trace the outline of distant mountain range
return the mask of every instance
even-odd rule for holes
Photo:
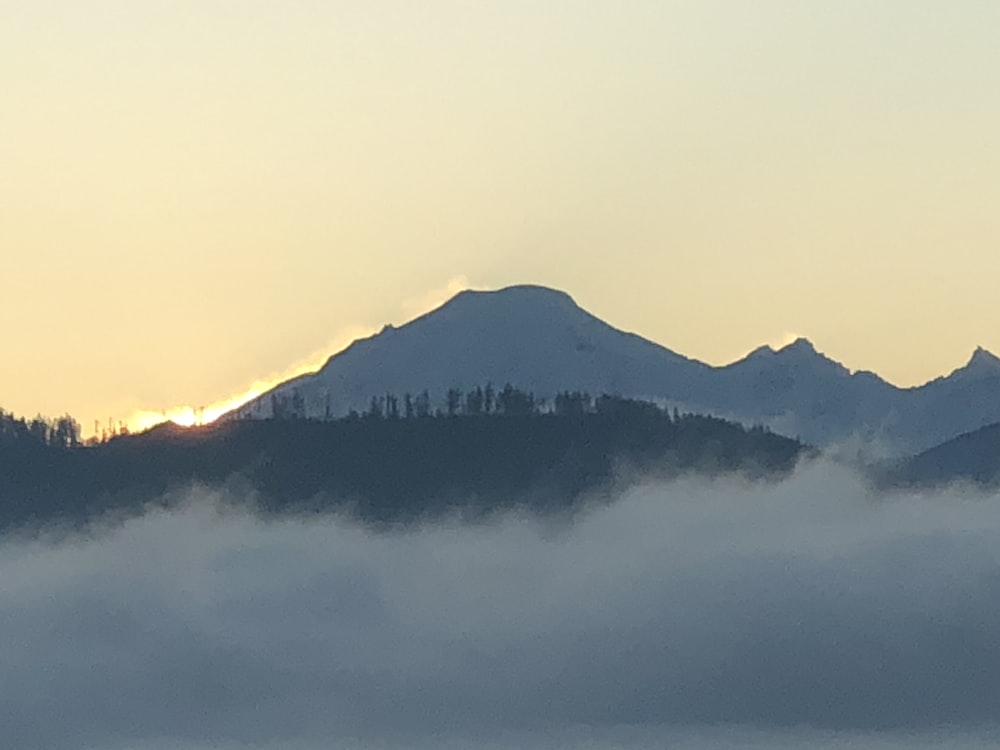
[[[820,447],[847,444],[865,446],[886,456],[919,452],[959,435],[1000,420],[1000,358],[979,347],[965,366],[916,388],[899,388],[868,371],[853,372],[817,351],[806,338],[778,350],[763,346],[735,363],[717,368],[682,355],[637,335],[618,330],[579,307],[567,293],[538,286],[524,285],[493,291],[463,291],[440,307],[400,327],[387,326],[378,334],[355,342],[329,359],[319,371],[290,380],[232,412],[229,418],[269,418],[275,405],[294,398],[306,417],[334,417],[367,409],[373,395],[429,392],[435,405],[443,404],[447,389],[467,390],[490,383],[497,387],[509,383],[549,401],[562,391],[584,391],[647,399],[679,408],[766,426]]]

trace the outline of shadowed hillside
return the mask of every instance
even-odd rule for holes
[[[962,435],[892,466],[884,471],[881,478],[883,483],[905,486],[910,485],[933,486],[958,481],[969,481],[980,485],[993,486],[1000,484],[1000,423],[996,423]]]
[[[44,523],[58,518],[79,521],[113,510],[131,512],[193,482],[215,485],[225,483],[264,512],[348,510],[367,522],[402,522],[453,512],[476,516],[519,503],[539,512],[560,512],[576,506],[583,497],[644,476],[672,477],[685,472],[739,472],[755,479],[787,474],[806,448],[796,441],[715,418],[690,415],[671,415],[648,403],[605,397],[594,401],[579,394],[564,394],[557,411],[542,414],[530,404],[531,395],[508,389],[507,413],[400,416],[382,409],[331,422],[296,418],[236,421],[191,429],[167,425],[88,448],[55,447],[32,441],[13,441],[0,446],[0,520],[4,525]]]

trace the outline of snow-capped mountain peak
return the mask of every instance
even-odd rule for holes
[[[289,403],[296,415],[322,418],[366,411],[373,397],[415,395],[427,390],[433,408],[442,404],[449,388],[465,392],[490,383],[501,389],[507,382],[548,402],[562,391],[587,391],[653,400],[671,406],[770,426],[777,431],[797,436],[821,446],[861,436],[876,439],[898,452],[922,449],[1000,419],[1000,388],[996,388],[991,376],[1000,376],[1000,358],[978,347],[966,366],[919,388],[899,389],[869,372],[854,373],[818,350],[810,340],[802,337],[778,349],[763,345],[735,363],[716,368],[688,358],[637,335],[613,327],[583,309],[565,292],[535,285],[519,285],[493,291],[463,291],[434,310],[400,326],[387,326],[378,334],[358,341],[330,358],[318,372],[285,382],[236,410],[235,416],[266,419]]]

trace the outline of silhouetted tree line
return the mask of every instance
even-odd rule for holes
[[[446,391],[442,407],[432,408],[430,394],[426,389],[415,395],[408,392],[401,397],[391,393],[372,397],[368,409],[361,413],[353,411],[347,417],[351,419],[406,419],[436,417],[477,416],[517,416],[543,413],[544,403],[535,399],[534,395],[516,388],[509,384],[497,393],[491,383],[484,386],[479,386],[465,393],[457,388],[451,388]]]
[[[585,391],[562,391],[550,401],[536,397],[534,393],[517,388],[508,383],[501,390],[495,390],[491,382],[464,392],[456,387],[446,390],[442,405],[434,408],[429,393],[426,389],[415,395],[407,391],[401,396],[391,393],[372,396],[367,409],[362,412],[351,410],[346,417],[333,417],[328,402],[322,419],[329,421],[340,419],[355,420],[498,416],[516,417],[553,415],[558,416],[571,416],[588,414],[657,415],[676,422],[696,415],[679,413],[676,407],[671,411],[652,402],[606,394],[596,397]],[[297,389],[293,389],[289,394],[271,394],[272,419],[307,419],[308,415],[305,399]],[[755,426],[754,431],[766,431],[767,427]]]
[[[187,429],[169,423],[140,434],[120,436],[78,451],[57,448],[80,439],[52,440],[52,425],[32,451],[19,451],[0,440],[0,526],[44,523],[54,519],[81,521],[106,512],[139,513],[151,502],[170,502],[170,491],[193,484],[228,485],[263,513],[349,511],[368,524],[399,523],[456,512],[466,516],[485,515],[516,504],[541,512],[573,510],[584,497],[611,496],[611,490],[640,477],[671,477],[690,472],[737,472],[760,480],[786,474],[807,448],[797,441],[713,417],[669,412],[649,402],[565,391],[546,404],[523,390],[485,386],[462,394],[455,389],[440,408],[432,409],[428,394],[377,397],[367,412],[338,419],[304,419],[301,402],[295,402],[298,411],[267,420],[236,420]]]
[[[68,414],[51,420],[39,414],[30,420],[0,409],[0,443],[9,444],[16,443],[63,448],[78,447],[81,443],[81,428],[79,423]]]

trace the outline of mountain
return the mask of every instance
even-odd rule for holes
[[[1000,422],[959,436],[907,459],[886,471],[880,478],[883,484],[894,485],[938,485],[956,481],[969,481],[984,485],[995,485],[1000,483]]]
[[[782,348],[761,347],[737,362],[719,368],[691,359],[637,335],[614,328],[578,306],[567,293],[539,286],[521,285],[494,291],[464,291],[432,311],[398,328],[390,326],[331,357],[319,371],[286,382],[229,414],[229,418],[269,418],[277,405],[293,403],[295,413],[311,417],[333,417],[367,410],[373,396],[429,393],[435,406],[443,405],[447,389],[466,391],[491,382],[496,388],[508,383],[550,402],[558,392],[575,390],[640,398],[753,424],[758,423],[816,445],[860,444],[883,455],[903,455],[919,451],[1000,419],[1000,359],[980,347],[964,367],[917,388],[897,388],[869,371],[852,371],[818,351],[803,337]]]
[[[715,370],[710,378],[711,392],[703,394],[699,403],[712,412],[724,411],[741,420],[765,423],[780,433],[801,435],[815,445],[826,446],[854,435],[861,435],[870,441],[881,427],[880,413],[883,405],[890,403],[897,389],[871,372],[851,372],[841,364],[820,353],[807,339],[800,338],[778,351],[762,346],[743,359]]]
[[[448,388],[470,389],[490,382],[499,387],[508,382],[549,400],[564,389],[679,401],[713,369],[638,336],[615,329],[577,306],[568,294],[538,286],[516,286],[493,292],[463,291],[442,306],[398,328],[387,326],[377,335],[359,340],[329,359],[318,372],[291,380],[237,410],[239,416],[270,417],[273,396],[287,396],[296,391],[304,401],[307,416],[342,415],[350,410],[365,411],[373,395],[415,393],[426,389],[439,402]]]
[[[932,440],[917,445],[916,450],[925,449],[959,435],[993,423],[1000,422],[1000,358],[978,346],[967,364],[945,377],[935,379],[921,386],[907,391],[907,407],[899,415],[899,432],[927,435]]]

